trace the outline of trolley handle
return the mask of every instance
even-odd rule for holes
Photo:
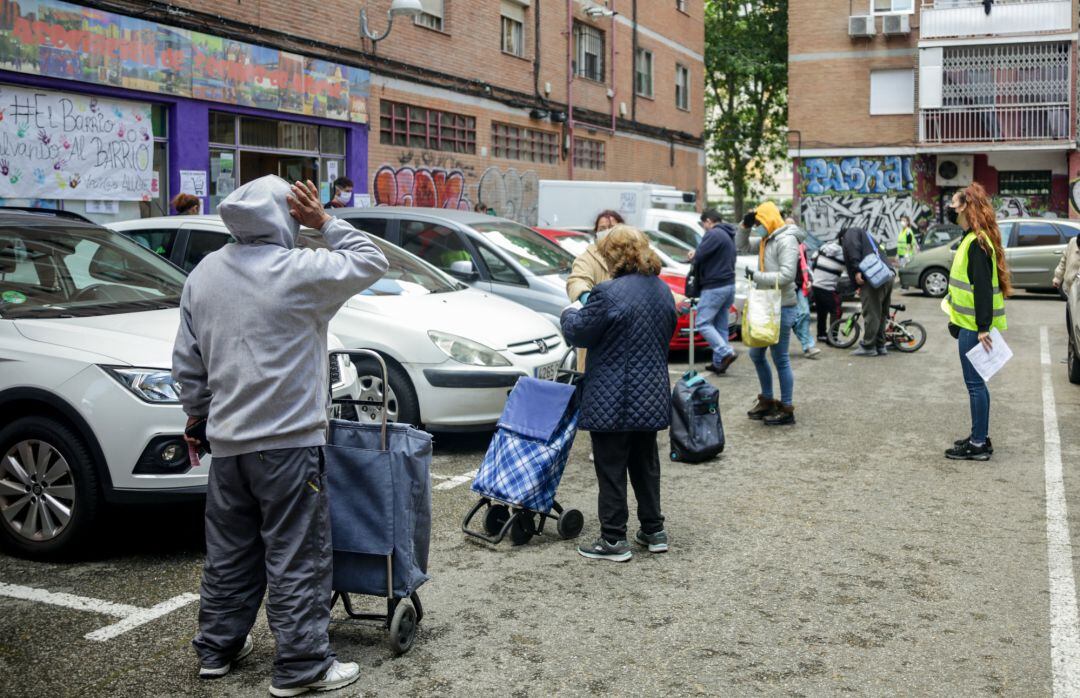
[[[375,359],[381,369],[383,384],[381,411],[381,426],[380,433],[382,450],[388,450],[387,430],[389,381],[387,365],[384,359],[379,353],[369,349],[355,349],[353,350],[329,350],[329,358],[334,361],[338,355],[346,355],[351,359],[353,355],[363,355]],[[328,388],[331,401],[333,398],[333,388],[331,384]]]

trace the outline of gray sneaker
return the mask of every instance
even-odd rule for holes
[[[868,347],[860,346],[859,348],[851,352],[851,356],[870,357],[874,357],[878,355],[877,350],[873,347]]]
[[[621,562],[629,561],[633,556],[628,542],[624,539],[613,543],[609,542],[602,537],[598,537],[594,542],[578,545],[578,551],[581,556],[591,559],[600,559]]]
[[[649,552],[654,553],[660,553],[667,552],[669,548],[667,532],[663,530],[648,535],[639,529],[635,536],[635,542],[640,545],[648,548]]]
[[[878,356],[885,356],[889,354],[889,351],[885,345],[876,348],[876,352]]]

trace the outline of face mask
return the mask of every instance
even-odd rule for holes
[[[947,206],[945,210],[946,220],[947,218],[948,222],[954,225],[959,225],[959,214],[956,209],[951,206]]]
[[[597,243],[601,241],[610,233],[610,229],[606,229],[596,232]]]
[[[346,192],[340,192],[336,197],[336,202],[343,204],[348,204],[351,200],[354,194],[350,191]]]

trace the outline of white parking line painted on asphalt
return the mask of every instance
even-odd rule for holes
[[[167,614],[199,599],[198,594],[188,593],[179,595],[149,608],[144,608],[60,592],[53,592],[43,589],[0,582],[0,596],[57,606],[81,611],[101,614],[121,618],[118,622],[88,633],[84,637],[89,640],[98,641],[106,641]]]
[[[1049,575],[1051,640],[1053,691],[1055,698],[1080,696],[1080,618],[1077,606],[1077,593],[1073,569],[1073,557],[1063,479],[1060,436],[1051,373],[1051,359],[1047,326],[1040,328],[1044,437],[1044,461],[1046,496],[1046,525]]]
[[[433,489],[438,490],[448,490],[469,482],[477,475],[477,469],[469,472],[448,478],[441,482],[434,485]]]

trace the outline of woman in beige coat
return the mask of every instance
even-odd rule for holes
[[[589,293],[595,286],[612,278],[608,265],[598,250],[597,243],[604,233],[624,221],[619,213],[606,209],[598,215],[594,224],[594,232],[598,241],[589,245],[585,252],[578,256],[573,263],[571,272],[567,279],[567,294],[571,302],[585,302]],[[584,371],[586,350],[577,349],[577,371]]]
[[[1073,237],[1069,242],[1057,267],[1054,273],[1053,280],[1053,284],[1056,289],[1067,290],[1071,284],[1080,274],[1080,242],[1077,237]]]

